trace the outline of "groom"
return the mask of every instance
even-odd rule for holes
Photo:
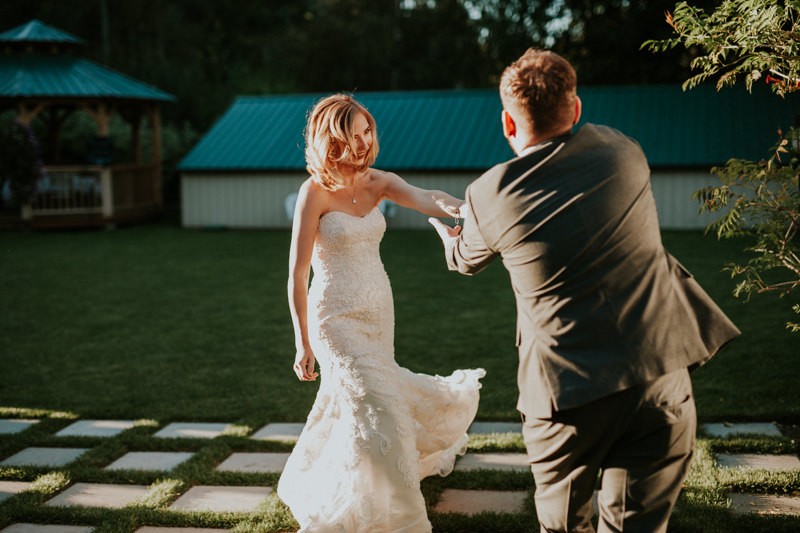
[[[678,261],[663,249],[646,159],[638,144],[612,128],[588,124],[571,133],[581,114],[581,102],[576,93],[576,75],[570,63],[555,53],[530,49],[504,71],[500,83],[503,133],[518,156],[489,170],[466,189],[468,211],[461,232],[431,219],[444,243],[448,268],[470,275],[483,269],[495,256],[500,256],[510,277],[517,304],[518,385],[524,437],[536,486],[535,503],[542,531],[592,532],[592,495],[600,473],[599,506],[600,531],[664,532],[690,463],[695,443],[696,416],[689,371],[707,361],[739,332]]]

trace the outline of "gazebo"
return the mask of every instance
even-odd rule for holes
[[[79,56],[76,52],[85,45],[83,40],[34,19],[0,34],[0,112],[14,111],[16,122],[28,128],[37,119],[40,130],[44,128],[47,143],[42,155],[43,170],[30,203],[22,207],[21,216],[30,225],[40,227],[112,226],[117,223],[147,219],[160,212],[163,205],[161,178],[161,136],[160,103],[176,99],[172,95]],[[88,140],[86,158],[79,164],[63,164],[61,156],[61,128],[67,118],[76,111],[87,113],[96,125],[96,134]],[[115,114],[131,127],[130,161],[113,161],[109,122]],[[147,120],[151,147],[149,161],[144,161],[142,148],[143,124]]]

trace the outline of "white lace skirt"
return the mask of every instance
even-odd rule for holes
[[[431,527],[420,488],[420,479],[434,474],[447,475],[452,471],[456,456],[465,452],[467,440],[466,432],[477,411],[480,385],[478,380],[486,374],[483,369],[459,370],[446,377],[413,373],[391,361],[373,362],[361,360],[358,365],[325,365],[319,392],[302,433],[288,461],[278,485],[278,495],[289,507],[304,532],[370,533],[389,532],[431,532]]]

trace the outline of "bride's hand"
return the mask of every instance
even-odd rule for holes
[[[456,218],[463,218],[460,213],[466,204],[462,201],[457,201],[460,203],[452,203],[448,202],[444,199],[437,199],[436,202],[437,206],[449,216]]]
[[[315,381],[319,374],[315,370],[315,357],[310,348],[302,349],[297,352],[293,369],[299,380],[304,381]]]

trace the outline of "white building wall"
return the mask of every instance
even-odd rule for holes
[[[717,214],[699,213],[700,204],[692,198],[694,192],[706,186],[713,185],[719,185],[719,180],[709,172],[697,171],[664,171],[654,170],[651,176],[651,186],[656,202],[658,213],[659,222],[662,229],[703,229],[715,218]]]
[[[273,228],[291,228],[291,222],[286,214],[285,200],[288,195],[297,191],[307,176],[299,173],[275,174],[182,174],[181,181],[182,224],[186,227]]]
[[[307,175],[302,173],[265,174],[261,173],[197,174],[188,173],[182,176],[182,223],[186,227],[275,228],[291,228],[291,220],[286,211],[286,198],[298,190]],[[697,202],[691,198],[693,192],[707,185],[718,184],[718,180],[707,172],[697,171],[656,171],[652,175],[652,189],[657,205],[659,221],[663,229],[703,229],[713,218],[707,214],[699,215]],[[424,172],[402,173],[407,181],[421,188],[442,190],[461,198],[468,184],[478,176],[477,172],[473,174]],[[428,228],[427,216],[398,206],[387,222],[389,228]]]

